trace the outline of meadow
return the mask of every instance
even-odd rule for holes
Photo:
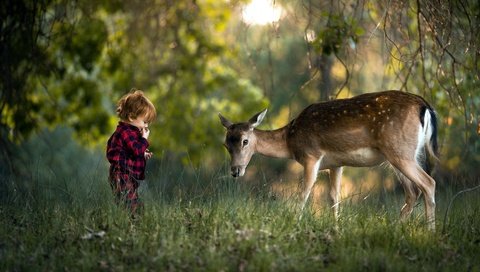
[[[84,152],[84,157],[65,154],[48,155],[48,145],[33,144],[25,147],[34,153],[26,166],[31,170],[26,174],[3,178],[0,193],[0,271],[323,271],[480,271],[480,191],[465,192],[451,201],[460,188],[442,185],[437,189],[437,231],[427,231],[424,220],[422,201],[416,208],[411,220],[400,224],[398,217],[403,201],[403,192],[388,192],[383,199],[373,195],[359,202],[345,200],[342,205],[340,222],[335,223],[328,208],[319,208],[312,205],[301,213],[301,220],[293,198],[278,197],[268,186],[254,186],[229,177],[226,162],[215,171],[198,168],[179,169],[169,160],[161,160],[149,165],[148,182],[142,185],[141,192],[146,210],[141,218],[132,221],[124,210],[114,204],[106,178],[106,165],[102,154]],[[64,145],[66,151],[79,148],[66,141]],[[450,211],[445,219],[445,212],[450,203]]]
[[[232,180],[213,177],[204,183],[199,179],[196,188],[184,191],[177,185],[176,192],[159,188],[147,188],[142,191],[146,207],[144,215],[138,221],[131,221],[125,211],[113,205],[108,186],[99,178],[87,179],[83,185],[78,179],[72,184],[53,179],[47,184],[34,184],[30,191],[18,192],[12,184],[2,198],[0,236],[1,271],[49,271],[53,270],[156,271],[272,271],[313,271],[324,270],[357,271],[403,271],[412,269],[427,271],[475,271],[480,269],[479,255],[480,251],[480,221],[478,193],[465,194],[454,203],[446,223],[442,217],[451,194],[445,193],[438,199],[437,220],[438,230],[433,233],[425,229],[420,205],[411,221],[404,223],[398,223],[398,210],[401,205],[401,195],[391,195],[382,209],[376,199],[372,197],[360,204],[344,203],[338,227],[327,210],[307,209],[300,220],[291,200],[277,199],[261,192],[252,193],[246,186]]]

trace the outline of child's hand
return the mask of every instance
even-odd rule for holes
[[[149,128],[147,127],[149,126],[145,126],[142,130],[141,128],[142,137],[146,139],[148,139],[150,132]]]
[[[148,149],[146,150],[144,155],[146,160],[149,160],[153,155],[152,151],[151,153]]]

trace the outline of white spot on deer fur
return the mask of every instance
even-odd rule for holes
[[[358,149],[352,150],[348,152],[343,153],[331,153],[326,155],[329,161],[325,161],[326,164],[331,163],[349,163],[356,166],[370,166],[375,165],[384,160],[383,156],[378,152],[374,149],[370,148],[360,148]]]
[[[390,121],[390,125],[393,126],[394,122],[392,121]]]

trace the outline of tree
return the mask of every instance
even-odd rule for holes
[[[397,89],[422,95],[434,105],[439,113],[442,162],[446,169],[454,171],[477,173],[475,166],[480,160],[479,154],[480,142],[476,132],[479,115],[480,98],[476,91],[479,87],[479,28],[479,4],[475,1],[379,1],[305,1],[301,2],[275,1],[286,10],[284,17],[276,24],[261,28],[245,27],[246,37],[241,39],[251,42],[245,55],[260,56],[261,50],[267,50],[262,55],[272,57],[248,58],[258,68],[250,74],[251,79],[264,73],[271,76],[274,89],[269,96],[273,105],[279,105],[272,114],[281,116],[278,125],[294,117],[305,105],[319,101],[386,89]],[[256,38],[258,32],[267,33],[260,37],[270,36],[269,40]],[[255,80],[256,85],[261,85],[261,80]],[[290,85],[284,84],[285,79],[289,81]],[[285,110],[294,114],[284,114]]]
[[[48,60],[44,47],[48,42],[51,34],[50,29],[50,24],[63,19],[63,15],[56,13],[49,15],[47,11],[52,1],[1,1],[0,6],[0,17],[2,21],[0,25],[0,55],[2,60],[0,66],[0,132],[2,165],[7,165],[12,168],[9,158],[13,155],[12,140],[21,140],[23,136],[29,133],[35,125],[35,121],[31,113],[38,110],[39,104],[30,98],[27,91],[28,79],[30,75],[45,74],[50,70],[54,68]]]
[[[216,140],[223,134],[216,115],[221,110],[231,114],[249,114],[248,109],[264,107],[267,102],[258,89],[228,66],[228,60],[235,57],[235,46],[229,47],[222,38],[231,9],[230,4],[216,1],[194,1],[190,0],[174,1],[42,1],[30,0],[12,1],[8,0],[1,3],[3,19],[1,36],[2,42],[1,52],[6,61],[1,63],[2,74],[0,120],[2,131],[2,151],[7,162],[14,152],[8,147],[27,138],[30,133],[41,127],[62,125],[73,127],[76,132],[76,138],[86,145],[104,144],[115,125],[114,103],[132,87],[143,89],[156,104],[161,115],[152,138],[152,148],[160,154],[162,150],[175,153],[182,153],[190,160],[198,163],[203,152],[223,153]]]
[[[159,4],[152,0],[126,4],[125,9],[130,10],[124,43],[130,51],[123,53],[133,57],[124,58],[123,69],[133,75],[129,83],[146,89],[159,108],[160,121],[153,127],[159,133],[152,132],[154,149],[183,153],[185,160],[207,163],[208,159],[200,159],[204,153],[217,155],[205,157],[213,159],[223,152],[218,143],[222,141],[223,129],[219,124],[217,115],[220,110],[228,114],[246,116],[259,108],[265,107],[267,101],[263,97],[261,91],[247,80],[242,78],[228,64],[236,58],[236,46],[226,43],[224,36],[232,8],[229,3],[216,1],[166,1]]]
[[[152,130],[152,149],[158,153],[182,154],[184,161],[205,162],[204,153],[211,162],[223,158],[221,145],[223,131],[216,118],[219,111],[233,119],[246,118],[271,103],[268,121],[277,124],[284,124],[308,104],[322,100],[391,88],[422,94],[437,108],[441,120],[442,152],[448,168],[455,169],[460,166],[470,169],[480,161],[480,144],[475,131],[478,121],[479,95],[475,92],[479,87],[479,4],[474,0],[408,1],[393,0],[388,2],[368,1],[273,1],[285,9],[284,17],[280,21],[265,27],[246,26],[239,21],[239,9],[244,1],[187,0],[103,1],[33,0],[5,0],[0,3],[0,52],[2,61],[0,65],[0,148],[3,159],[13,155],[15,144],[26,139],[36,128],[63,125],[74,128],[77,140],[89,145],[103,145],[116,123],[115,102],[132,87],[143,89],[159,108],[159,119]]]
[[[474,165],[478,164],[480,143],[475,131],[476,125],[480,117],[479,112],[480,102],[477,90],[480,86],[480,52],[480,31],[477,26],[480,22],[480,6],[478,2],[465,0],[457,1],[444,0],[435,2],[418,0],[405,2],[401,1],[391,1],[389,5],[384,6],[378,2],[377,8],[383,11],[383,18],[378,18],[383,27],[386,45],[390,54],[392,75],[402,83],[402,89],[417,92],[426,96],[433,102],[439,112],[442,121],[440,126],[442,135],[446,137],[445,141],[449,143],[443,146],[444,164],[451,170],[456,171],[478,173]],[[460,161],[467,162],[460,165]]]

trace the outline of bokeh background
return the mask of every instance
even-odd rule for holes
[[[228,179],[228,155],[222,145],[225,132],[218,119],[219,112],[233,121],[244,121],[265,108],[270,109],[260,129],[280,128],[311,103],[349,97],[366,92],[396,89],[421,95],[437,110],[441,160],[434,173],[439,188],[450,188],[454,191],[475,186],[480,182],[480,121],[480,6],[478,1],[467,0],[451,1],[380,1],[358,0],[327,1],[241,0],[99,0],[5,0],[0,2],[0,172],[4,184],[0,186],[3,196],[35,186],[54,195],[72,198],[64,189],[87,180],[86,195],[100,188],[106,189],[108,166],[104,153],[107,140],[116,127],[115,103],[132,88],[142,89],[156,106],[159,117],[151,127],[150,142],[154,157],[148,164],[147,179],[151,190],[180,199],[185,191],[210,188],[212,179]],[[294,162],[255,156],[241,181],[275,196],[293,194],[301,183],[301,168]],[[394,177],[385,166],[374,169],[346,169],[342,194],[344,198],[364,198],[373,192],[381,194],[400,189]],[[314,194],[323,195],[326,183],[319,181]]]

